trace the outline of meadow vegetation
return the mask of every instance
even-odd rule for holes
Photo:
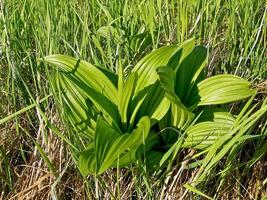
[[[106,0],[77,1],[27,0],[1,0],[0,5],[0,179],[0,199],[221,199],[267,199],[267,193],[267,97],[267,6],[264,0],[211,1],[153,0],[110,1]]]

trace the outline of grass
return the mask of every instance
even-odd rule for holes
[[[169,178],[159,178],[159,171],[149,174],[145,168],[140,175],[135,168],[116,170],[111,170],[99,177],[90,176],[85,180],[74,166],[68,149],[63,141],[66,134],[66,128],[60,122],[59,113],[52,98],[48,97],[51,93],[50,70],[44,65],[38,63],[38,59],[47,55],[60,53],[74,56],[114,71],[118,72],[117,66],[122,65],[126,75],[131,69],[148,51],[167,44],[178,44],[192,37],[196,37],[196,43],[208,47],[209,57],[208,66],[210,75],[225,73],[237,74],[253,82],[256,87],[262,86],[262,92],[253,99],[251,107],[266,98],[267,58],[267,17],[266,4],[263,0],[213,1],[152,0],[144,1],[109,1],[105,0],[79,1],[5,0],[0,2],[0,100],[0,178],[0,199],[18,199],[33,198],[86,199],[119,197],[123,199],[132,198],[152,199],[160,196],[181,197],[187,189],[192,189],[191,184],[184,189],[183,185],[194,178],[199,168],[189,169],[187,165],[179,172],[179,165],[174,164],[171,169]],[[261,135],[261,139],[253,140],[233,150],[232,156],[224,156],[216,168],[209,175],[199,192],[218,199],[263,199],[267,195],[266,182],[266,117],[253,128],[253,134]],[[245,103],[231,105],[234,111],[242,110]],[[223,167],[232,162],[237,167],[220,172]],[[197,191],[188,194],[187,199],[196,198]],[[190,154],[190,150],[185,150],[180,160]],[[192,152],[191,160],[197,160]],[[164,186],[164,181],[168,186]]]

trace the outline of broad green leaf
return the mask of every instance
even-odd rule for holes
[[[153,87],[151,87],[149,91],[148,89],[146,95],[145,93],[145,98],[139,110],[138,111],[137,115],[137,119],[139,119],[143,116],[147,116],[151,117],[156,109],[158,108],[159,104],[161,104],[164,97],[164,91],[160,86],[158,83],[156,84],[154,84]],[[159,120],[161,119],[157,119],[155,120]]]
[[[161,120],[167,112],[169,108],[170,103],[165,97],[165,93],[163,89],[160,85],[159,81],[157,81],[157,82],[147,87],[143,90],[135,97],[133,97],[133,98],[130,105],[130,111],[131,115],[130,120],[130,127],[133,127],[136,122],[143,116],[147,116],[151,118],[151,123],[153,124],[157,121]]]
[[[205,109],[201,111],[196,122],[196,123],[208,121],[212,121],[216,120],[218,122],[226,123],[227,121],[227,120],[231,119],[235,120],[234,119],[233,115],[229,112],[222,108],[203,108]],[[231,122],[230,122],[231,124],[233,123]]]
[[[133,154],[137,149],[145,140],[149,132],[150,128],[150,121],[148,117],[141,118],[137,125],[137,128],[131,133],[120,134],[120,133],[106,122],[100,117],[99,117],[96,130],[94,148],[90,144],[87,150],[81,153],[79,157],[80,169],[84,176],[90,173],[100,174],[112,166],[117,166],[118,161],[120,167],[120,157],[122,160],[122,166],[129,163],[134,161],[136,159]]]
[[[61,97],[61,103],[63,104],[64,114],[64,120],[67,120],[72,126],[73,130],[76,130],[76,133],[80,134],[82,133],[87,134],[93,137],[94,133],[95,125],[95,120],[96,120],[92,111],[93,111],[93,106],[90,104],[88,104],[90,100],[78,89],[80,88],[74,87],[77,85],[71,83],[64,75],[58,74],[54,76],[56,80],[57,78],[57,86],[58,92]]]
[[[157,108],[153,109],[154,110],[150,113],[149,114],[150,117],[152,122],[151,123],[152,125],[156,122],[160,120],[165,116],[169,109],[171,104],[170,103],[169,99],[167,97],[163,97],[163,98],[159,104],[158,103]]]
[[[159,167],[159,163],[162,158],[164,154],[163,152],[152,150],[151,150],[146,153],[146,158],[145,163],[148,171],[153,171],[157,170],[160,166]]]
[[[166,46],[158,49],[157,49],[143,58],[141,61],[139,61],[132,71],[137,72],[138,76],[138,80],[136,84],[135,96],[137,96],[140,91],[141,91],[150,85],[155,83],[158,79],[158,75],[157,74],[156,69],[161,66],[166,66],[169,61],[170,58],[176,53],[179,48],[178,46]]]
[[[133,71],[136,71],[139,77],[136,85],[135,96],[142,90],[150,85],[154,83],[158,80],[158,76],[156,70],[158,68],[162,66],[169,66],[175,70],[177,69],[177,65],[192,51],[194,44],[194,39],[189,39],[191,40],[186,41],[179,46],[175,45],[162,47],[154,51],[146,56],[140,61],[137,64],[133,69]]]
[[[120,156],[115,163],[114,161],[113,164],[109,167],[112,167],[117,168],[119,163],[119,167],[125,167],[130,164],[137,160],[136,155],[136,153],[138,149],[138,147],[135,147],[121,155]]]
[[[171,125],[180,129],[185,129],[190,123],[193,119],[195,115],[186,108],[180,101],[177,96],[171,94],[167,97],[172,101],[171,108],[171,117],[172,115]]]
[[[175,64],[176,62],[179,63],[180,59],[184,59],[186,55],[190,53],[193,48],[194,44],[194,40],[188,40],[180,46],[171,46],[163,47],[158,49],[146,56],[134,67],[133,71],[138,74],[138,79],[136,83],[135,91],[134,96],[131,107],[132,115],[130,120],[130,124],[133,125],[135,120],[145,115],[152,117],[154,122],[160,120],[168,112],[170,102],[164,93],[166,93],[159,87],[155,87],[159,78],[156,69],[168,64],[171,66]],[[173,82],[172,85],[174,85],[174,80],[168,79]],[[176,52],[180,51],[179,56]]]
[[[117,89],[118,83],[118,75],[110,70],[108,69],[106,69],[100,66],[97,66],[99,70],[101,70],[109,79],[114,85]]]
[[[179,49],[172,57],[169,61],[167,65],[167,66],[171,67],[174,71],[174,74],[176,74],[180,67],[180,65],[187,56],[191,53],[194,48],[195,44],[195,40],[196,39],[192,38],[184,42],[179,45]]]
[[[188,126],[194,117],[194,114],[187,109],[181,102],[177,95],[174,92],[174,73],[172,69],[168,67],[162,67],[157,69],[157,71],[160,78],[160,81],[162,85],[165,90],[165,95],[169,100],[171,103],[171,125],[175,126],[175,127],[183,129],[187,126]]]
[[[243,78],[233,75],[228,75],[217,75],[204,80],[197,84],[193,89],[188,97],[189,103],[187,104],[193,108],[198,105],[198,106],[205,105],[212,105],[228,103],[243,99],[253,95],[256,91],[250,87],[251,83]]]
[[[167,67],[160,67],[156,70],[159,76],[160,80],[160,81],[164,88],[167,88],[174,92],[175,86],[175,80],[174,73],[172,69],[173,68]]]
[[[148,117],[144,117],[142,118],[141,118],[137,125],[137,128],[131,133],[127,133],[120,136],[116,138],[116,140],[112,143],[107,152],[107,154],[105,154],[105,158],[101,166],[98,171],[99,175],[103,172],[113,164],[113,163],[127,152],[127,150],[130,151],[139,147],[145,140],[149,132],[150,126],[150,121]],[[104,139],[107,140],[107,138]],[[102,138],[102,133],[101,136]]]
[[[106,158],[108,153],[112,147],[114,143],[120,136],[120,134],[115,130],[107,123],[100,117],[98,118],[97,124],[95,140],[95,145],[94,149],[96,158],[96,167],[97,173],[102,167],[103,163]],[[113,160],[109,163],[107,163],[108,166],[112,165],[113,161]],[[115,158],[119,156],[118,151],[117,154],[113,155]]]
[[[93,65],[85,61],[80,60],[69,56],[63,55],[49,55],[51,56],[47,56],[43,59],[49,64],[54,65],[58,67],[62,70],[64,71],[71,76],[75,76],[85,83],[85,84],[89,86],[95,90],[99,93],[103,94],[103,95],[115,104],[117,105],[119,101],[118,97],[118,93],[116,87],[112,82],[103,72]]]
[[[94,143],[91,143],[87,148],[86,150],[79,153],[78,164],[79,169],[81,173],[83,176],[87,176],[88,174],[93,173],[96,171],[96,163],[94,147]]]
[[[103,95],[97,91],[90,87],[85,83],[76,77],[72,75],[68,74],[65,74],[72,83],[73,84],[75,84],[79,89],[83,91],[86,96],[92,101],[94,105],[98,110],[99,114],[103,114],[103,117],[118,130],[120,130],[119,126],[120,118],[117,106],[114,104],[107,98]]]
[[[71,57],[60,55],[45,56],[46,63],[59,66],[59,73],[56,79],[58,92],[64,113],[63,118],[78,138],[71,139],[74,146],[80,141],[85,150],[79,153],[79,168],[84,177],[90,173],[100,174],[111,167],[122,167],[136,160],[142,150],[151,156],[149,160],[154,167],[155,161],[163,165],[170,157],[174,158],[181,147],[204,149],[201,153],[205,154],[208,152],[206,159],[203,159],[202,166],[207,171],[211,170],[223,156],[245,140],[256,138],[256,136],[248,134],[257,120],[263,113],[255,115],[251,109],[241,117],[234,118],[230,113],[217,111],[212,113],[207,110],[203,111],[201,117],[197,118],[192,122],[195,116],[193,111],[197,106],[223,104],[246,98],[257,92],[250,88],[250,83],[244,79],[231,75],[219,75],[203,80],[202,77],[208,51],[203,47],[194,47],[194,38],[180,45],[162,47],[145,56],[134,68],[128,79],[124,80],[122,64],[119,68],[119,76],[112,72]],[[169,134],[167,140],[162,137],[162,142],[166,142],[164,148],[176,144],[164,155],[150,146],[148,136],[151,126],[158,122],[165,121],[162,128],[174,125],[173,129],[181,131],[176,136],[176,132]],[[118,44],[122,44],[120,31],[111,26],[99,28],[98,34]],[[140,42],[137,37],[136,43],[141,45],[145,39],[140,34]],[[196,112],[202,111],[200,107]],[[146,144],[151,147],[146,149]]]
[[[143,152],[147,152],[153,149],[153,147],[160,145],[160,138],[158,134],[159,133],[157,133],[152,130],[150,130],[149,134],[146,139],[144,144],[143,144],[139,147],[138,152],[141,156],[145,153]]]
[[[192,148],[203,149],[213,144],[222,137],[226,137],[224,136],[228,134],[233,126],[235,120],[231,114],[226,112],[214,112],[214,117],[212,121],[206,121],[198,123],[194,125],[187,130],[187,136],[183,144],[183,147],[188,148]]]
[[[135,84],[137,77],[137,75],[134,71],[128,78],[126,81],[124,87],[123,85],[122,95],[120,97],[119,111],[121,116],[122,123],[127,123],[127,113],[129,105],[129,103],[133,94],[135,86]]]
[[[181,100],[182,102],[186,103],[187,98],[186,98],[192,89],[195,82],[202,71],[206,64],[207,58],[207,49],[203,47],[199,46],[194,48],[190,54],[182,61],[177,72],[176,71],[176,76],[175,91],[177,95]]]

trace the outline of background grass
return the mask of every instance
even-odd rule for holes
[[[145,173],[140,175],[134,170],[111,170],[101,177],[90,177],[86,180],[82,178],[74,167],[67,149],[59,136],[59,130],[64,131],[52,98],[47,96],[51,93],[49,78],[49,70],[43,65],[39,65],[37,60],[45,55],[61,53],[75,56],[115,71],[119,57],[122,58],[125,73],[129,72],[132,66],[149,51],[163,45],[178,43],[194,36],[198,44],[207,46],[209,53],[209,75],[224,73],[238,74],[262,87],[263,92],[255,101],[261,99],[266,93],[267,63],[267,23],[266,2],[262,0],[213,1],[209,0],[195,1],[169,0],[165,1],[143,0],[113,1],[105,0],[77,1],[53,0],[2,0],[0,6],[0,120],[12,114],[12,119],[0,121],[0,199],[23,199],[27,198],[46,199],[50,197],[66,199],[107,198],[113,195],[122,199],[131,198],[151,198],[159,196],[164,188],[163,181]],[[238,198],[251,199],[263,198],[266,193],[266,158],[262,157],[246,172],[238,169],[234,170],[231,177],[226,182],[218,197],[220,199]],[[266,152],[266,126],[264,122],[255,130],[264,136],[260,143],[251,142],[236,156],[241,163],[251,158],[251,152],[262,148],[263,154]],[[176,192],[182,194],[183,190],[182,186],[195,172],[187,170],[177,183]],[[212,196],[215,194],[219,181],[206,185],[204,192]],[[113,38],[105,28],[111,26],[114,30]],[[30,109],[26,112],[16,113],[22,109]],[[144,34],[140,38],[136,37],[140,33]],[[40,102],[43,97],[48,97]]]

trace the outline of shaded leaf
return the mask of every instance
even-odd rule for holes
[[[171,103],[171,125],[176,127],[179,128],[184,129],[193,120],[194,116],[192,112],[188,110],[188,108],[183,105],[179,98],[174,92],[174,73],[172,69],[168,67],[162,67],[157,69],[157,71],[160,78],[160,81],[162,85],[165,90],[165,95]]]
[[[187,101],[187,97],[196,81],[206,64],[207,58],[207,49],[201,46],[199,46],[194,48],[190,54],[182,61],[177,72],[176,71],[176,76],[175,91],[178,97],[180,98],[182,102],[186,103]]]

